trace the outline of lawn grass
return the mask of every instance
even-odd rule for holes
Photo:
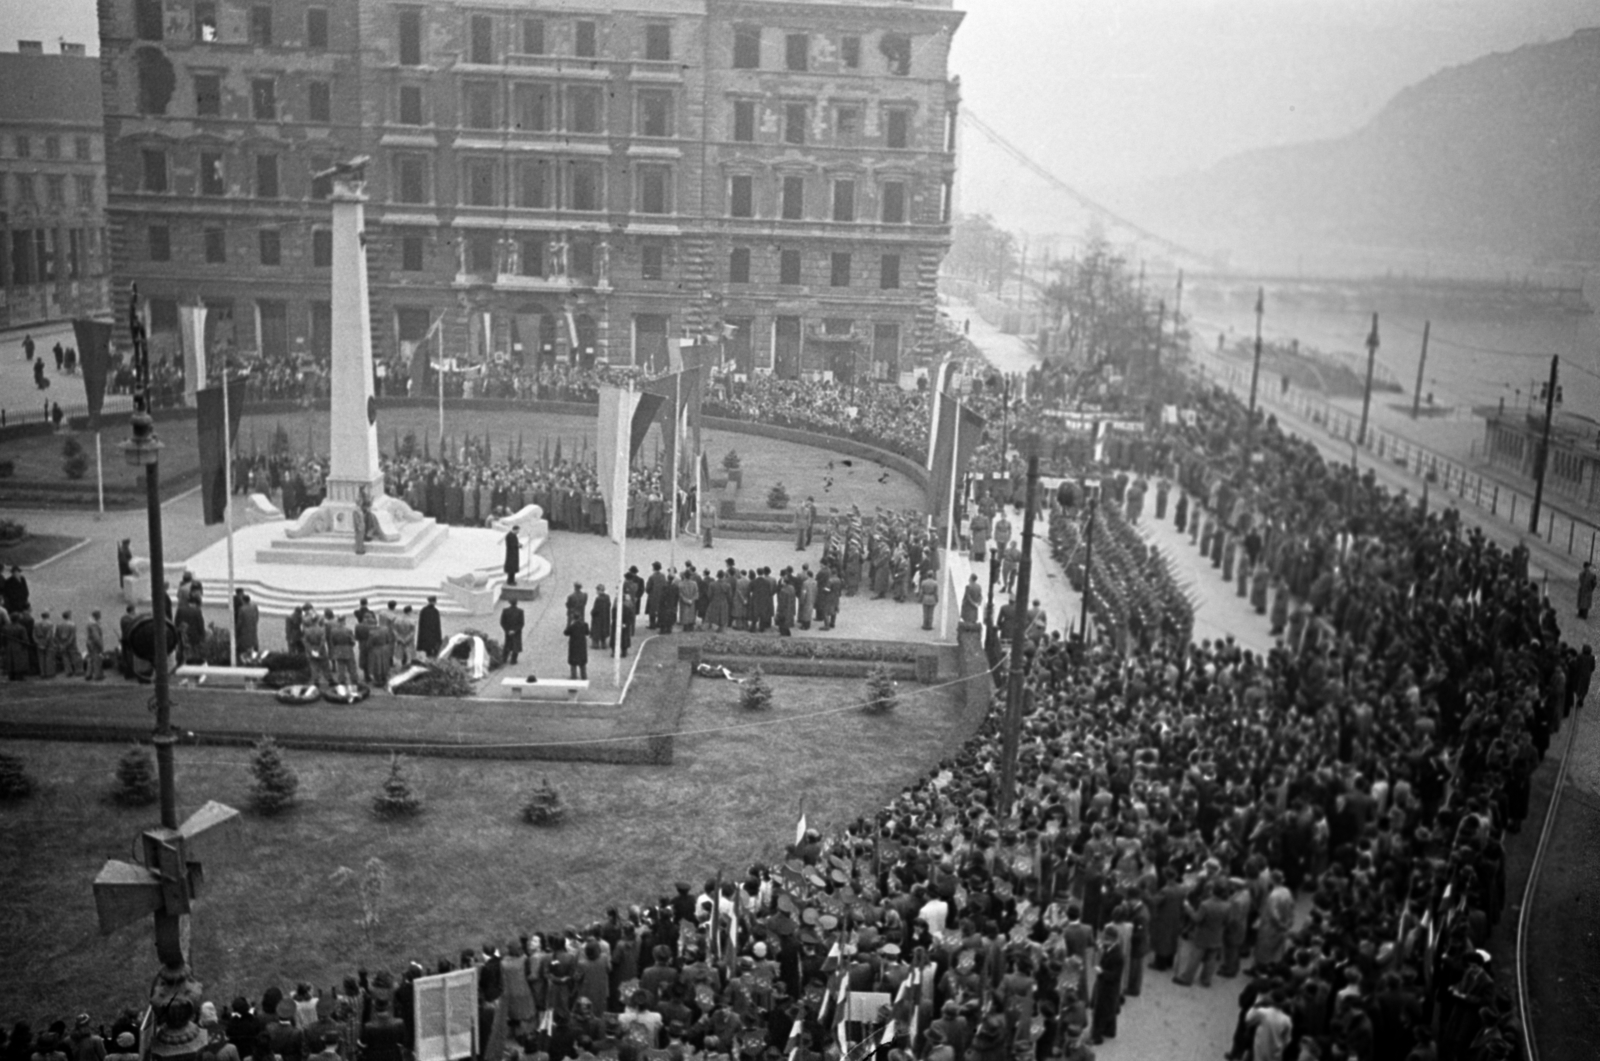
[[[974,724],[957,706],[957,687],[902,686],[903,704],[895,714],[872,718],[853,708],[863,697],[861,681],[773,678],[774,709],[754,719],[740,710],[734,683],[693,680],[672,767],[422,759],[408,760],[426,809],[414,822],[379,823],[367,809],[388,767],[382,756],[286,752],[300,776],[301,808],[273,820],[247,814],[231,850],[212,855],[193,926],[192,964],[209,998],[258,997],[266,985],[304,980],[325,986],[358,966],[393,968],[412,958],[430,960],[526,930],[563,928],[599,917],[608,905],[654,900],[679,879],[696,881],[778,857],[790,838],[802,793],[809,821],[828,829],[869,813],[959,745]],[[0,974],[0,1020],[109,1013],[138,1001],[155,965],[148,924],[131,925],[105,938],[96,933],[91,883],[105,858],[127,858],[137,832],[157,820],[155,808],[127,811],[100,802],[122,749],[115,745],[12,741],[4,750],[23,759],[44,790],[30,801],[0,807],[0,938],[10,959]],[[243,809],[250,785],[247,749],[184,746],[177,751],[180,815],[213,798]],[[331,881],[341,865],[359,871],[370,858],[382,859],[389,877],[380,926],[369,936],[362,930],[355,886]],[[527,793],[542,778],[548,778],[571,808],[566,824],[550,831],[526,826],[518,816]]]
[[[16,541],[0,544],[0,565],[7,567],[15,565],[28,570],[84,542],[85,538],[74,536],[46,534],[29,534]]]

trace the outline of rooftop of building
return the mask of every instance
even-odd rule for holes
[[[103,123],[99,59],[90,57],[53,54],[0,53],[0,124],[70,124],[99,126]]]

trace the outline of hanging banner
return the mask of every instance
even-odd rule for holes
[[[178,311],[183,352],[184,387],[192,405],[196,391],[203,389],[208,383],[205,346],[207,307],[203,304],[179,305]]]
[[[109,346],[112,334],[112,323],[86,319],[74,319],[73,325],[81,373],[85,387],[91,430],[98,431],[105,391],[109,358]]]
[[[470,968],[430,977],[422,977],[412,982],[415,1025],[415,1061],[452,1061],[473,1056],[478,1036],[478,1000],[477,969]]]
[[[223,398],[221,385],[204,388],[196,393],[197,417],[197,436],[199,451],[203,521],[208,526],[223,522],[229,500],[226,487],[226,463],[236,438],[244,401],[244,390],[241,380],[235,379],[229,384],[228,401],[228,427],[225,439],[223,421]]]

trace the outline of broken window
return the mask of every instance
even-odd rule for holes
[[[159,149],[146,148],[141,151],[142,161],[143,191],[153,193],[166,193],[168,189],[168,169],[166,151]]]
[[[751,101],[735,101],[733,105],[733,140],[737,142],[753,142],[755,138],[755,103]]]
[[[465,195],[464,200],[467,205],[487,207],[497,205],[496,184],[496,162],[492,159],[469,159],[465,165]]]
[[[279,160],[277,154],[257,154],[256,159],[256,194],[258,198],[277,198],[279,194]]]
[[[851,179],[838,179],[833,182],[833,220],[839,222],[853,222],[855,218],[855,181]]]
[[[311,7],[306,10],[306,46],[311,49],[327,49],[329,42],[329,13],[327,8],[317,7]]]
[[[880,270],[880,288],[885,290],[896,289],[900,288],[900,272],[901,260],[899,254],[886,254],[881,257]]]
[[[879,49],[885,58],[888,72],[894,76],[906,76],[910,75],[911,59],[911,42],[909,36],[898,33],[886,33],[880,38]]]
[[[492,82],[468,82],[463,85],[464,107],[463,126],[472,129],[491,129],[496,127],[495,103],[496,87]]]
[[[249,42],[254,45],[261,46],[270,46],[273,42],[273,9],[266,5],[256,5],[251,8],[249,27]]]
[[[317,81],[308,83],[308,120],[315,122],[329,122],[331,118],[331,98],[330,85],[326,82]]]
[[[808,71],[809,59],[809,35],[802,33],[791,33],[786,35],[785,42],[785,66],[788,71],[803,72]]]
[[[738,218],[749,218],[754,216],[753,205],[753,176],[741,174],[730,176],[730,216]]]
[[[402,85],[399,90],[398,122],[404,125],[420,126],[424,124],[423,109],[423,88],[419,85]]]
[[[663,280],[665,271],[665,248],[662,244],[648,243],[641,246],[641,278],[647,280]]]
[[[253,119],[267,121],[276,120],[275,80],[269,79],[256,79],[251,82],[252,113]]]
[[[643,214],[666,214],[671,212],[671,175],[669,167],[658,165],[646,165],[638,168],[640,202],[638,207]]]
[[[141,40],[160,41],[164,36],[164,16],[162,0],[136,0],[135,9],[136,37]]]
[[[221,116],[221,99],[220,76],[213,74],[195,74],[194,85],[196,105],[196,115],[204,117],[212,117]]]
[[[601,192],[603,175],[600,162],[572,162],[570,166],[569,173],[570,209],[580,211],[598,211],[602,209],[601,200]]]
[[[669,23],[646,23],[645,28],[645,59],[651,61],[668,61],[672,59],[671,40],[671,27]]]
[[[580,20],[575,23],[574,53],[577,57],[594,58],[597,53],[597,23],[592,20]]]
[[[219,152],[202,152],[199,157],[199,187],[201,196],[223,196],[226,191],[224,164],[223,155]]]
[[[904,223],[906,219],[905,183],[900,181],[883,182],[881,189],[881,219],[884,223],[897,224]]]
[[[542,83],[519,83],[514,86],[513,95],[516,111],[516,127],[524,132],[546,131],[552,128],[551,115],[552,87]]]
[[[548,160],[539,159],[519,162],[517,172],[517,206],[534,209],[548,209],[554,207],[554,177],[551,164]]]
[[[529,55],[541,55],[545,53],[545,21],[540,18],[523,18],[522,23],[522,53]]]
[[[901,149],[909,147],[909,126],[910,112],[904,108],[892,108],[885,111],[885,143],[888,148],[897,148]]]
[[[490,64],[494,61],[493,46],[493,20],[491,16],[483,15],[472,15],[469,20],[469,52],[468,61],[475,64]]]
[[[761,60],[761,30],[760,26],[741,25],[734,28],[733,68],[738,69],[759,69]]]
[[[576,133],[598,133],[602,131],[601,122],[602,90],[597,87],[584,86],[571,88],[566,92],[569,105],[567,130]]]
[[[786,103],[784,107],[784,142],[791,144],[802,144],[806,143],[807,106],[802,103]]]
[[[838,106],[835,111],[835,131],[837,143],[848,146],[859,145],[863,126],[863,109],[857,105]]]
[[[422,13],[420,9],[406,8],[398,11],[398,41],[399,63],[404,66],[417,66],[422,64]]]
[[[669,137],[673,135],[673,99],[671,91],[647,90],[639,92],[639,134],[648,137]]]
[[[801,220],[804,216],[804,178],[800,176],[787,176],[783,178],[782,191],[781,215],[784,220]]]

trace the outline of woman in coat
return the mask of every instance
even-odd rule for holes
[[[678,584],[679,623],[685,632],[692,632],[698,617],[697,605],[701,588],[691,572],[686,570],[682,575]]]
[[[564,631],[568,641],[568,659],[571,678],[587,680],[587,671],[589,627],[581,612],[573,616]]]
[[[793,585],[789,580],[785,579],[780,582],[776,598],[776,615],[775,620],[780,636],[790,636],[795,619],[797,602],[797,595]]]
[[[530,964],[519,939],[513,939],[507,946],[506,955],[501,959],[503,986],[502,997],[511,1034],[517,1036],[530,1029],[538,1014],[529,980]]]

